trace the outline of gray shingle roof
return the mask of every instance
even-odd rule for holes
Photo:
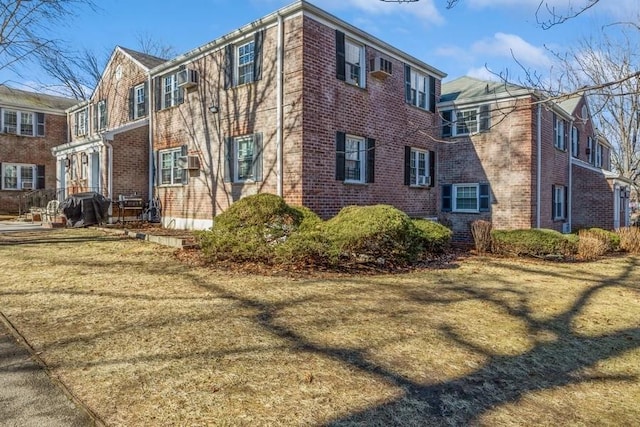
[[[79,102],[74,99],[51,95],[33,92],[12,88],[5,85],[0,85],[0,104],[37,110],[42,109],[51,109],[63,111],[68,108]]]
[[[167,61],[167,60],[144,53],[140,52],[120,46],[122,50],[144,66],[148,69],[151,69]]]
[[[465,76],[443,84],[441,92],[440,102],[456,101],[462,99],[467,99],[495,94],[503,94],[507,95],[512,92],[526,90],[526,87],[508,83],[483,80]]]

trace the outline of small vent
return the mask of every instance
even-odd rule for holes
[[[383,57],[377,56],[379,57],[372,58],[370,62],[370,71],[373,76],[377,78],[385,78],[392,75],[392,65],[391,61]]]
[[[33,189],[33,185],[32,181],[24,180],[26,181],[22,181],[21,186],[21,188],[26,190],[29,189]]]
[[[17,127],[15,126],[7,126],[4,128],[4,132],[10,134],[17,134]]]

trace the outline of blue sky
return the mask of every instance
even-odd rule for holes
[[[455,8],[447,11],[444,0],[423,0],[413,3],[387,3],[377,0],[310,0],[317,6],[432,65],[448,74],[446,81],[465,75],[487,78],[491,76],[486,67],[497,73],[508,69],[511,77],[516,77],[521,72],[512,55],[525,67],[546,75],[554,64],[549,48],[560,53],[573,46],[582,38],[596,35],[603,31],[603,25],[632,18],[635,23],[639,22],[640,4],[637,0],[603,0],[579,18],[547,30],[542,29],[535,19],[540,0],[461,0]],[[106,57],[116,45],[137,49],[139,36],[150,37],[163,44],[172,46],[178,54],[193,49],[292,2],[292,0],[114,0],[105,1],[97,0],[98,10],[81,9],[65,26],[50,29],[52,36],[62,39],[78,50],[88,48]],[[15,85],[45,79],[32,68],[18,76],[0,72],[0,80]],[[565,11],[568,4],[578,6],[590,0],[549,0],[545,2],[559,11]],[[606,31],[616,31],[616,27],[609,26]],[[544,11],[539,15],[543,19],[548,18]]]

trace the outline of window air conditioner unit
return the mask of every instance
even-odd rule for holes
[[[429,186],[431,183],[431,177],[429,176],[418,176],[418,185],[423,186]]]
[[[190,155],[188,156],[184,156],[180,157],[180,162],[182,169],[193,170],[199,170],[200,168],[200,164],[199,157],[194,155]]]
[[[571,231],[570,223],[566,222],[562,224],[562,233],[565,234],[569,234]]]
[[[15,126],[7,126],[4,128],[4,132],[10,134],[17,134],[17,127]]]
[[[177,74],[177,83],[179,87],[185,88],[189,88],[198,85],[198,71],[191,69],[182,69]]]
[[[32,181],[28,181],[24,180],[26,181],[22,181],[21,186],[22,189],[26,190],[26,189],[30,190],[33,189],[33,185]]]
[[[387,59],[380,56],[370,59],[370,71],[373,76],[379,78],[385,78],[388,76],[392,75],[392,65],[391,61]]]

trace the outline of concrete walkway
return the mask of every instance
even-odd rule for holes
[[[0,221],[0,233],[3,232],[32,231],[30,230],[45,230],[41,223],[37,222],[33,223],[31,222],[9,221]]]

